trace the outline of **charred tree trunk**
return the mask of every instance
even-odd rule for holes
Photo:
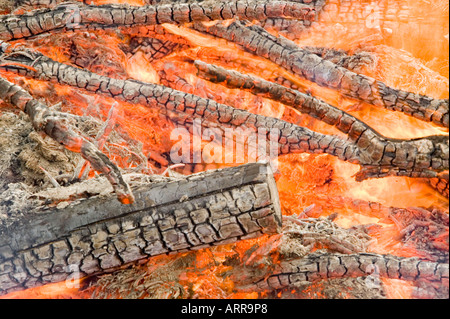
[[[260,236],[264,233],[273,234],[281,231],[281,213],[277,190],[270,167],[266,164],[248,164],[243,166],[197,174],[182,179],[151,184],[135,190],[136,203],[122,206],[114,197],[96,197],[74,203],[63,209],[52,208],[31,213],[10,225],[0,227],[0,294],[53,282],[63,281],[75,275],[85,276],[116,269],[133,262],[155,255],[188,251]]]
[[[259,281],[249,285],[245,289],[255,290],[257,291],[279,289],[290,287],[300,284],[311,283],[319,280],[346,277],[360,277],[372,275],[380,278],[401,279],[409,281],[419,281],[431,283],[441,283],[448,288],[449,282],[449,265],[447,264],[419,260],[418,258],[404,258],[387,255],[383,255],[367,253],[353,254],[343,254],[315,253],[302,258],[281,261],[279,265],[268,278]]]
[[[157,25],[165,23],[179,24],[203,21],[210,21],[236,18],[258,20],[280,17],[304,20],[311,20],[315,18],[315,8],[301,3],[285,1],[232,1],[224,3],[209,2],[162,4],[134,7],[127,5],[108,5],[96,6],[73,3],[62,4],[53,9],[36,10],[24,15],[6,15],[0,18],[0,39],[8,41],[14,39],[26,38],[51,31],[68,29],[93,28],[115,28],[119,26]]]

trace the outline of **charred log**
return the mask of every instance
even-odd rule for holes
[[[281,66],[296,75],[325,87],[338,90],[345,96],[394,111],[399,111],[424,121],[432,122],[438,126],[449,127],[449,99],[443,100],[391,88],[382,82],[367,76],[355,73],[343,67],[337,65],[299,47],[294,43],[286,39],[272,35],[259,26],[246,27],[241,22],[233,22],[228,27],[218,23],[212,26],[206,26],[199,23],[195,24],[196,29],[236,43],[246,50],[271,61]]]
[[[99,28],[114,28],[118,26],[155,25],[166,23],[179,24],[203,21],[211,21],[237,18],[255,20],[262,20],[274,17],[280,17],[300,19],[315,19],[315,8],[300,3],[283,1],[267,1],[263,2],[247,1],[232,1],[223,3],[211,2],[164,4],[135,7],[125,5],[109,5],[95,6],[72,3],[63,4],[53,9],[36,10],[24,15],[7,15],[0,17],[0,40],[9,40],[25,38],[52,31],[86,28],[92,29]]]
[[[444,136],[436,136],[408,141],[391,141],[381,138],[366,125],[341,111],[324,103],[295,91],[285,97],[290,105],[301,105],[311,113],[322,119],[329,117],[327,121],[347,132],[351,131],[354,141],[345,141],[335,136],[323,135],[278,119],[261,116],[220,104],[213,101],[157,85],[133,80],[119,80],[99,75],[67,65],[56,62],[35,51],[28,50],[9,53],[2,59],[5,69],[42,80],[54,81],[60,84],[75,86],[92,92],[104,94],[120,100],[159,108],[173,120],[188,127],[196,117],[203,120],[202,125],[214,127],[219,129],[229,127],[242,127],[256,132],[260,128],[269,131],[273,129],[279,130],[278,149],[279,154],[302,152],[317,153],[325,153],[336,156],[342,160],[360,164],[362,168],[358,175],[358,180],[375,177],[381,177],[393,175],[400,176],[435,178],[439,172],[448,169],[448,139]],[[315,112],[311,101],[317,104]],[[271,83],[269,87],[281,88]],[[245,87],[244,83],[237,84],[241,87]],[[34,66],[31,69],[22,65]]]
[[[246,289],[265,290],[280,289],[331,278],[375,276],[379,278],[401,279],[409,281],[433,283],[443,283],[447,288],[449,283],[449,266],[448,264],[423,261],[416,258],[403,258],[387,255],[382,255],[366,253],[344,255],[346,254],[313,253],[306,257],[292,260],[283,260],[280,264],[268,278],[247,286]]]
[[[410,150],[417,155],[416,168],[412,168],[411,175],[413,171],[427,170],[431,168],[434,155],[430,153],[430,157],[419,155],[421,146],[426,144],[435,146],[442,145],[443,149],[448,149],[447,137],[443,136],[433,136],[426,138],[411,140],[387,139],[363,122],[343,111],[318,99],[295,90],[249,75],[245,75],[238,72],[207,64],[200,61],[195,61],[195,65],[199,71],[199,76],[215,83],[219,83],[233,89],[246,90],[254,94],[277,101],[294,108],[299,111],[334,126],[347,135],[350,140],[357,144],[360,149],[360,158],[366,151],[369,158],[380,167],[380,174],[385,175],[382,171],[383,166],[388,168],[396,165],[405,170],[403,174],[407,175],[408,163],[401,164],[398,159],[407,157],[395,153]],[[376,170],[362,171],[358,176],[358,180],[375,177],[381,177]],[[443,152],[442,161],[448,161],[448,157]]]
[[[0,77],[0,99],[10,103],[27,114],[30,118],[35,129],[44,132],[66,148],[71,151],[79,153],[91,164],[94,169],[102,173],[106,176],[113,187],[120,201],[124,204],[129,204],[133,202],[134,198],[128,184],[123,180],[122,175],[118,167],[92,143],[76,133],[64,122],[64,114],[51,110],[47,106],[36,100],[27,92],[20,87]]]
[[[198,118],[202,120],[202,125],[220,130],[229,127],[242,128],[255,132],[262,128],[268,132],[273,129],[278,132],[278,150],[280,154],[284,154],[300,152],[325,153],[336,156],[344,161],[357,162],[364,160],[358,158],[358,152],[356,146],[335,136],[323,135],[278,119],[254,114],[190,94],[171,89],[166,87],[134,80],[120,80],[102,76],[64,64],[56,62],[35,51],[28,50],[25,55],[19,52],[10,54],[2,61],[6,62],[3,67],[10,71],[29,76],[42,80],[51,81],[84,89],[88,91],[107,95],[120,100],[143,105],[153,108],[158,108],[172,120],[186,126],[191,126],[194,119]],[[33,64],[34,71],[16,64],[14,60],[23,65]]]
[[[357,278],[362,276],[362,284],[368,287],[382,285],[382,278],[410,281],[423,292],[425,291],[436,298],[448,297],[449,284],[448,279],[449,274],[448,259],[443,259],[409,258],[369,253],[371,238],[362,227],[341,228],[332,221],[336,216],[332,214],[327,218],[297,218],[293,216],[283,217],[284,224],[281,238],[276,246],[276,251],[281,255],[268,254],[255,259],[253,255],[245,259],[233,274],[235,281],[241,283],[240,288],[246,290],[272,291],[282,289],[305,288],[320,282],[327,282],[331,279]],[[414,219],[420,209],[415,209],[415,213],[410,214],[403,222],[408,223],[408,220]],[[424,210],[420,213],[425,218],[430,218],[430,213]],[[434,220],[440,224],[439,216],[446,218],[437,214]],[[398,212],[403,218],[401,208]],[[262,268],[266,270],[262,272],[258,270]],[[444,223],[448,223],[448,216]],[[267,248],[261,247],[261,251]]]
[[[448,198],[449,196],[449,177],[448,172],[440,175],[442,176],[440,177],[431,179],[430,181],[430,185],[443,195]]]
[[[181,50],[188,47],[187,46],[167,40],[166,41],[153,38],[146,38],[134,37],[130,42],[129,46],[124,51],[134,54],[139,51],[143,52],[145,57],[147,61],[152,62],[163,58],[177,50]]]
[[[369,67],[374,64],[375,58],[368,52],[358,50],[352,54],[345,50],[322,47],[312,47],[308,46],[306,47],[302,47],[302,49],[308,52],[316,55],[337,65],[345,68],[350,70],[354,72],[358,72],[365,67]]]
[[[142,259],[161,254],[181,252],[234,242],[244,239],[257,237],[263,234],[275,234],[281,230],[281,214],[276,186],[270,167],[265,164],[248,164],[244,166],[197,174],[185,178],[159,182],[134,189],[136,201],[133,205],[122,205],[112,197],[95,197],[72,203],[66,208],[55,208],[39,209],[0,229],[0,294],[53,282],[66,280],[77,271],[82,276],[113,270]]]

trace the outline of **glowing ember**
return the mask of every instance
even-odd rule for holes
[[[339,91],[307,80],[268,59],[247,52],[240,45],[195,29],[192,23],[181,25],[167,23],[155,26],[119,26],[115,29],[89,28],[66,32],[54,32],[27,39],[9,40],[12,45],[32,48],[58,62],[68,64],[114,79],[140,81],[165,86],[253,113],[286,121],[322,134],[332,135],[347,140],[347,135],[337,128],[283,104],[241,89],[233,89],[202,79],[192,61],[198,60],[281,84],[316,97],[357,118],[388,139],[417,139],[434,135],[448,136],[448,128],[357,100]],[[283,216],[308,220],[331,217],[334,226],[358,231],[369,236],[366,253],[422,258],[434,262],[443,262],[448,253],[448,197],[436,191],[429,179],[394,176],[356,181],[355,177],[362,167],[360,163],[344,161],[323,152],[299,152],[281,156],[273,161],[278,166],[275,175]],[[278,289],[246,290],[247,271],[264,283],[269,282],[269,273],[278,269],[284,257],[279,247],[286,249],[286,235],[281,234],[244,240],[231,244],[168,256],[157,256],[140,265],[111,274],[74,282],[69,287],[65,281],[10,293],[1,298],[219,298],[240,299],[274,298],[355,298],[360,292],[372,297],[403,298],[431,298],[426,289],[418,287],[412,282],[378,276],[376,284],[366,284],[373,274],[364,277],[366,285],[362,292],[354,279],[317,280],[311,284]],[[263,25],[272,35],[287,37],[304,49],[326,50],[333,63],[346,63],[345,68],[381,81],[392,88],[429,96],[436,99],[447,99],[449,89],[448,56],[448,1],[347,1],[328,0],[315,21],[301,27],[288,18],[291,27],[278,28],[276,22],[250,21],[247,26]],[[201,171],[238,165],[236,153],[238,146],[215,153],[210,140],[201,140],[199,149],[208,153],[201,161],[172,166],[171,150],[178,141],[170,137],[176,126],[171,117],[182,117],[181,112],[162,112],[157,106],[156,97],[144,99],[144,103],[133,103],[72,86],[38,80],[0,68],[0,76],[28,90],[35,99],[44,99],[49,106],[62,101],[61,111],[106,122],[114,104],[114,130],[118,135],[104,143],[102,150],[115,164],[131,173],[186,175]],[[142,6],[153,2],[148,0],[96,0],[91,3],[97,5],[115,3]],[[313,245],[308,254],[323,250],[334,251],[329,244]],[[188,139],[187,149],[195,149],[195,141]],[[426,212],[418,211],[418,207],[429,213],[433,220],[427,224]],[[399,210],[404,210],[405,220],[397,219]],[[223,26],[229,26],[235,20],[226,20]],[[369,293],[365,289],[374,285],[376,289]],[[251,161],[251,156],[247,154],[242,162]],[[214,21],[204,23],[207,27],[216,25]],[[96,177],[94,171],[88,171],[89,178]],[[233,161],[223,162],[230,154]],[[430,238],[423,244],[424,233]],[[242,264],[249,269],[240,271]],[[156,53],[160,58],[151,60]]]

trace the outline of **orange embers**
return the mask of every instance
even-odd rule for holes
[[[384,288],[386,292],[387,298],[392,299],[410,299],[412,296],[414,289],[415,288],[413,283],[401,280],[381,278],[381,282],[384,284]]]
[[[73,279],[74,280],[70,280],[58,283],[48,284],[47,285],[28,289],[23,291],[13,292],[8,294],[4,296],[0,296],[0,299],[86,299],[90,297],[90,293],[80,291],[79,288],[82,281]]]
[[[250,274],[239,268],[248,266],[255,267],[263,267],[264,265],[277,263],[277,255],[274,251],[278,244],[280,236],[274,236],[270,237],[266,235],[259,238],[244,240],[232,245],[219,246],[214,248],[201,250],[195,253],[195,262],[186,268],[185,272],[180,275],[180,283],[184,286],[186,290],[191,292],[191,298],[210,299],[224,298],[233,299],[254,299],[261,296],[257,292],[242,290],[235,286],[252,278],[245,278]],[[270,262],[261,262],[260,258],[269,258]]]
[[[386,136],[392,138],[412,138],[448,133],[443,129],[417,120],[400,113],[378,108],[343,97],[339,92],[324,88],[299,78],[273,63],[244,51],[234,44],[192,30],[184,26],[164,25],[164,29],[188,40],[193,46],[170,55],[159,61],[150,64],[140,51],[129,58],[120,48],[129,40],[110,31],[101,31],[57,34],[26,42],[48,56],[61,62],[74,64],[100,74],[123,79],[129,77],[151,83],[161,83],[160,70],[168,76],[183,78],[187,83],[182,89],[186,92],[191,93],[258,114],[280,118],[325,134],[342,134],[335,129],[277,103],[237,90],[231,90],[198,78],[192,60],[197,59],[271,80],[283,77],[299,87],[301,91],[310,93],[350,113]],[[300,46],[324,47],[347,50],[351,54],[366,52],[372,59],[358,67],[355,71],[378,79],[393,87],[438,98],[447,98],[449,89],[448,70],[448,1],[431,1],[393,0],[371,1],[337,1],[329,1],[318,21],[296,38],[295,42]],[[294,154],[280,157],[276,174],[283,215],[301,214],[305,217],[318,217],[338,213],[336,223],[345,228],[365,224],[378,224],[370,235],[375,239],[369,248],[373,252],[409,257],[419,255],[415,248],[402,246],[398,227],[391,221],[386,220],[390,207],[406,208],[411,206],[436,207],[448,211],[448,200],[431,188],[426,181],[399,177],[392,177],[356,182],[354,178],[360,166],[340,161],[328,155]],[[256,263],[275,249],[277,237],[243,241],[236,244],[195,252],[195,261],[179,276],[179,281],[195,298],[254,298],[268,296],[264,294],[237,292],[232,278],[228,275],[235,266],[224,261],[234,258],[243,263]],[[167,155],[175,141],[170,140],[171,131],[175,126],[160,115],[157,110],[118,101],[117,128],[125,132],[130,138],[142,143],[142,152],[151,163],[150,167],[164,170],[171,164]],[[28,79],[22,79],[34,96],[43,97],[54,104],[64,98],[63,111],[79,115],[89,115],[105,120],[114,100],[67,87]],[[121,167],[138,166],[142,161],[126,142],[105,144],[109,148],[108,156]],[[22,297],[32,294],[49,298],[70,296],[87,297],[72,290],[65,290],[63,285],[57,284],[24,291]],[[384,280],[389,298],[411,298],[411,284],[392,280]],[[320,284],[315,284],[301,292],[306,296],[317,298],[323,297]],[[144,4],[145,0],[93,0],[94,4],[115,3]],[[164,264],[165,256],[148,263],[149,268]]]
[[[301,39],[296,41],[299,45],[343,49],[348,51],[352,54],[363,51],[370,53],[374,62],[359,66],[355,71],[378,79],[393,87],[416,93],[424,94],[437,98],[448,98],[449,85],[448,72],[449,47],[448,36],[449,32],[448,19],[449,15],[448,1],[442,0],[427,3],[422,1],[402,0],[395,1],[385,0],[381,1],[355,1],[351,2],[339,1],[329,1],[319,19],[308,33],[302,34]],[[338,106],[350,112],[386,136],[394,138],[412,138],[445,133],[441,129],[395,112],[386,111],[363,104],[358,104],[343,98]],[[327,101],[327,97],[319,92],[315,92]]]

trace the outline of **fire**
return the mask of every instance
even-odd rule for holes
[[[331,89],[327,89],[295,76],[273,63],[244,51],[234,44],[193,30],[185,26],[163,25],[164,29],[175,35],[186,38],[192,47],[169,55],[160,61],[151,64],[140,50],[132,56],[125,55],[120,47],[129,40],[109,31],[99,31],[75,33],[67,37],[56,34],[26,43],[59,62],[80,65],[96,73],[122,79],[130,78],[159,85],[163,80],[161,73],[182,77],[186,82],[186,91],[259,114],[278,118],[304,126],[318,132],[343,136],[336,129],[290,109],[281,104],[253,96],[249,93],[225,88],[198,78],[191,61],[197,59],[268,79],[284,78],[306,92],[346,111],[369,125],[388,138],[417,138],[432,135],[447,135],[448,130],[412,118],[398,112],[392,112],[352,100]],[[393,1],[380,1],[387,5],[402,8],[403,15],[393,16],[382,11],[377,1],[351,2],[351,11],[344,13],[345,1],[327,5],[318,22],[314,22],[310,29],[294,42],[302,47],[310,46],[344,49],[352,53],[362,50],[373,56],[372,64],[364,65],[358,72],[378,79],[393,87],[438,98],[448,98],[449,85],[448,70],[448,1],[421,1],[401,0]],[[284,215],[305,214],[309,217],[328,216],[337,211],[336,224],[347,228],[364,224],[377,224],[380,228],[370,235],[375,239],[369,248],[371,252],[417,257],[417,252],[413,247],[403,248],[399,238],[399,229],[386,219],[389,207],[434,207],[448,212],[448,199],[437,193],[426,181],[401,177],[391,177],[356,182],[354,176],[360,169],[359,165],[343,162],[329,155],[291,154],[278,159],[277,185]],[[145,170],[161,174],[170,165],[168,155],[173,144],[169,137],[174,125],[156,110],[84,92],[65,86],[14,76],[2,71],[1,75],[11,80],[20,78],[35,96],[42,97],[53,103],[65,99],[61,110],[74,114],[91,116],[105,120],[112,105],[117,104],[117,126],[131,139],[142,143]],[[258,256],[273,254],[278,238],[263,237],[190,253],[195,259],[176,280],[194,298],[242,298],[249,299],[265,297],[266,293],[246,292],[237,291],[233,280],[227,275],[233,267],[223,263],[233,258],[249,262],[257,262]],[[8,294],[5,298],[89,298],[90,289],[68,288],[64,282]],[[141,162],[140,156],[124,143],[108,145],[112,159],[122,167],[138,167]],[[389,298],[411,298],[414,286],[402,281],[382,279]],[[140,266],[148,272],[174,260],[174,256],[162,256]],[[322,283],[317,283],[302,291],[303,295],[322,299]],[[145,0],[93,0],[92,4],[125,3],[132,5],[145,5]],[[255,247],[261,247],[259,253],[248,256],[250,250],[256,251]],[[369,203],[379,203],[378,209],[371,208]],[[216,164],[215,168],[224,168],[227,164]],[[73,45],[79,52],[69,52]],[[90,61],[82,59],[83,55],[90,56]],[[364,19],[357,18],[359,13],[363,13]],[[432,22],[422,24],[422,18]],[[178,296],[167,293],[166,298]],[[295,296],[299,291],[292,290]]]
[[[160,81],[157,71],[153,67],[146,59],[142,52],[139,51],[131,57],[128,61],[128,69],[127,67],[128,74],[133,78],[145,82],[158,84]]]
[[[59,283],[48,284],[40,287],[30,288],[24,291],[16,292],[12,292],[5,296],[0,296],[0,299],[84,299],[89,298],[89,294],[82,291],[78,288],[82,285],[82,281],[79,279],[72,279],[72,280]]]

